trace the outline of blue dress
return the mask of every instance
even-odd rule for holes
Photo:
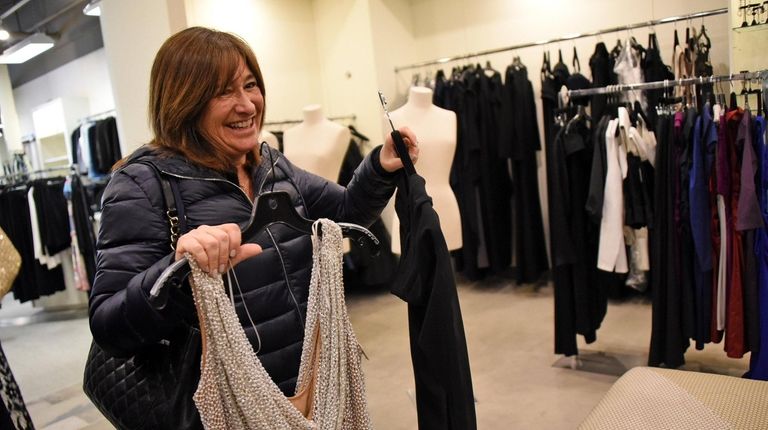
[[[756,346],[751,354],[750,369],[746,376],[753,379],[768,380],[768,149],[764,137],[766,126],[766,121],[764,117],[758,115],[754,120],[755,151],[759,161],[758,178],[758,185],[757,190],[761,213],[764,221],[764,226],[756,231],[755,244],[755,252],[757,257],[758,277],[758,292],[760,327],[760,345]]]

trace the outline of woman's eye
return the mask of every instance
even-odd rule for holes
[[[258,87],[256,82],[254,81],[246,83],[245,88],[250,90],[251,89]]]

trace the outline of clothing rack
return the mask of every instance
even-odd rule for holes
[[[482,51],[456,56],[437,59],[413,64],[405,66],[395,67],[395,73],[405,70],[446,63],[448,62],[473,58],[531,47],[549,45],[555,43],[606,34],[647,27],[652,27],[656,25],[683,21],[728,13],[728,7],[712,10],[699,12],[678,16],[674,16],[632,24],[599,30],[591,32],[568,35],[557,38],[541,41],[526,43],[500,48]]]
[[[264,124],[265,126],[280,125],[298,124],[303,122],[305,120],[282,120],[284,121],[279,121],[265,122]],[[347,120],[356,121],[356,115],[352,115],[340,116],[331,117],[327,118],[332,121],[338,121]]]
[[[756,72],[744,72],[735,74],[711,76],[703,77],[704,76],[642,83],[611,85],[603,87],[578,90],[569,90],[567,93],[570,98],[622,92],[638,90],[643,90],[658,89],[684,85],[699,84],[707,84],[726,81],[744,81],[756,79],[768,80],[768,69]]]
[[[86,116],[82,118],[80,118],[79,122],[83,122],[95,120],[102,119],[106,117],[114,115],[116,113],[115,109],[110,109],[105,111],[104,111]]]

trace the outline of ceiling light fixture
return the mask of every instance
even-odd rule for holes
[[[10,37],[10,33],[6,30],[4,28],[0,28],[0,41],[5,41],[9,39]]]
[[[53,47],[55,42],[51,37],[43,33],[35,33],[16,44],[6,49],[0,57],[0,64],[18,64],[23,63],[32,58]]]
[[[101,0],[92,0],[84,7],[83,12],[85,15],[94,16],[100,16],[101,12],[100,7]]]

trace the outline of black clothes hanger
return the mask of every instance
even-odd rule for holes
[[[641,117],[646,126],[647,127],[651,127],[651,125],[648,118],[643,110],[641,105],[639,101],[635,100],[633,107],[633,112],[637,115]]]
[[[525,68],[525,66],[522,62],[519,56],[516,56],[513,58],[512,65],[515,69],[516,70],[521,70]]]
[[[284,191],[271,191],[258,196],[254,204],[249,224],[242,231],[242,239],[243,243],[251,242],[261,231],[275,224],[282,224],[304,234],[312,234],[312,228],[315,222],[300,215],[296,210],[288,193]],[[348,238],[354,243],[362,247],[369,248],[374,256],[379,254],[379,241],[372,233],[365,228],[356,224],[339,222],[338,224],[341,228],[343,236]]]
[[[611,50],[610,54],[613,56],[617,57],[621,52],[623,48],[623,45],[621,39],[617,39],[617,42],[613,49]]]
[[[282,224],[303,234],[312,234],[313,220],[306,219],[297,212],[288,193],[284,191],[272,191],[260,194],[254,203],[249,223],[242,231],[242,243],[251,242],[263,230],[275,224]],[[189,262],[183,257],[164,270],[152,287],[149,296],[150,303],[157,309],[162,309],[167,302],[168,292],[165,286],[172,284],[179,288],[190,272]],[[378,255],[380,251],[380,241],[367,229],[359,225],[348,223],[337,223],[341,228],[343,236],[348,238],[356,245],[369,250],[372,256]]]
[[[564,65],[562,51],[561,49],[558,49],[558,63],[554,66],[556,67],[560,65],[566,66]]]
[[[585,106],[581,104],[578,104],[576,113],[572,119],[568,121],[565,129],[565,133],[568,134],[573,126],[581,122],[592,122],[592,119],[586,112]]]
[[[572,64],[575,73],[580,73],[580,59],[579,61],[577,50],[575,46],[573,48],[573,57]]]
[[[730,95],[729,105],[729,109],[727,110],[734,110],[738,109],[738,104],[737,97],[735,92],[731,92]]]
[[[369,138],[358,131],[353,125],[349,125],[348,127],[352,135],[357,138],[365,142],[369,142],[370,140]]]
[[[487,75],[485,76],[491,77],[498,73],[498,71],[493,68],[489,59],[488,61],[487,59],[485,67],[481,70]],[[479,66],[478,69],[480,70]]]
[[[703,23],[702,23],[700,32],[697,38],[697,42],[701,48],[701,46],[704,46],[710,49],[711,45],[711,41],[708,35],[705,27]]]
[[[680,44],[678,33],[676,28],[675,27],[674,34],[674,39],[673,50],[677,48]]]

